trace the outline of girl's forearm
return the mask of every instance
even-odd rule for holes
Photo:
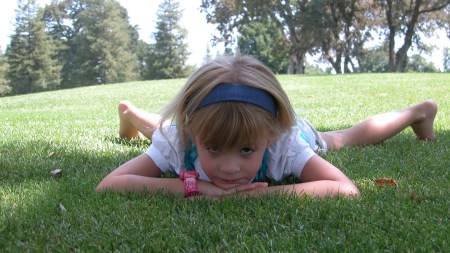
[[[263,189],[257,189],[254,193],[260,194],[274,192],[293,194],[300,196],[304,195],[321,197],[341,195],[346,196],[359,196],[359,191],[355,185],[351,182],[346,182],[326,180],[321,181],[307,182],[303,183],[287,185],[271,186],[267,188]]]
[[[267,193],[282,193],[295,194],[299,196],[305,195],[322,197],[339,195],[350,196],[359,196],[359,191],[355,185],[350,181],[339,181],[323,180],[321,181],[307,182],[298,184],[284,185],[265,187],[258,187],[248,191],[244,190],[240,192],[234,192],[245,195],[259,195]],[[184,187],[183,182],[177,178],[160,178],[131,175],[119,175],[117,176],[107,177],[98,185],[97,190],[98,191],[112,190],[126,192],[142,192],[146,191],[151,193],[164,192],[162,193],[184,194]],[[215,196],[222,195],[222,194],[227,195],[225,191],[213,186],[209,183],[200,181],[200,190],[204,194]]]
[[[159,192],[168,193],[183,194],[184,190],[184,186],[182,181],[177,178],[161,178],[141,176],[128,174],[129,175],[119,175],[105,178],[97,187],[97,191],[113,190],[117,191],[128,192],[142,192],[146,191],[151,193],[155,193]]]

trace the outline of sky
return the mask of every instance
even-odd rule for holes
[[[217,50],[222,50],[221,46],[213,47],[211,41],[215,30],[215,26],[206,22],[205,14],[200,12],[199,8],[202,0],[180,0],[180,9],[184,11],[181,21],[181,25],[188,30],[188,34],[186,42],[188,43],[191,54],[188,61],[188,64],[201,65],[206,54],[208,43],[211,49],[211,54],[214,55]],[[126,8],[128,12],[130,25],[138,25],[139,29],[140,38],[148,43],[151,43],[151,36],[155,30],[157,17],[156,13],[161,0],[118,0],[122,6]],[[2,0],[0,11],[0,46],[3,52],[6,50],[6,46],[9,44],[10,40],[9,36],[14,33],[15,11],[18,3],[14,0]],[[39,0],[37,1],[42,7],[46,4],[50,4],[51,0]]]
[[[205,14],[199,11],[201,0],[180,0],[180,9],[184,11],[181,21],[181,25],[188,30],[187,41],[191,54],[187,63],[199,66],[201,65],[206,54],[208,44],[211,50],[211,55],[216,55],[216,51],[223,52],[223,46],[213,47],[211,41],[215,33],[215,26],[206,22]],[[126,8],[128,12],[130,25],[138,25],[140,38],[148,43],[151,43],[151,35],[155,32],[156,20],[156,14],[158,7],[162,0],[118,0],[122,6]],[[10,40],[9,36],[13,33],[15,17],[15,10],[18,3],[14,0],[2,0],[0,11],[0,46],[3,52],[4,52]],[[440,31],[435,38],[422,38],[425,42],[436,47],[435,51],[430,55],[422,55],[427,59],[434,62],[435,66],[442,70],[443,68],[443,62],[442,51],[444,47],[450,45],[450,40],[445,36],[445,32]],[[49,4],[52,0],[37,0],[42,5]]]

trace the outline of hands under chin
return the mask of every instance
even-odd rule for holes
[[[257,182],[243,185],[233,186],[230,188],[225,189],[215,185],[212,183],[201,180],[199,180],[199,190],[202,194],[208,198],[220,198],[233,195],[256,195],[260,192],[267,188],[268,188],[268,183],[264,182]]]

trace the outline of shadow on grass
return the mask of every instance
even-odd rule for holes
[[[136,147],[141,148],[147,148],[151,143],[151,141],[147,139],[137,139],[139,138],[131,139],[125,139],[118,137],[110,136],[108,136],[104,138],[104,140],[117,144],[123,145]]]
[[[75,143],[59,143],[43,140],[26,140],[22,139],[16,143],[12,142],[3,143],[0,147],[1,160],[0,167],[0,182],[2,186],[9,185],[27,180],[45,180],[51,176],[50,171],[61,168],[64,174],[75,175],[74,179],[86,179],[82,176],[95,175],[101,177],[121,164],[145,152],[151,141],[138,139],[126,140],[111,136],[105,136],[103,142],[105,147],[97,148],[86,148],[86,144],[81,148]],[[397,162],[408,163],[407,158],[416,163],[419,156],[425,161],[434,160],[443,166],[449,166],[450,155],[448,149],[450,142],[450,131],[444,130],[436,132],[436,140],[432,142],[415,141],[412,132],[407,133],[403,132],[396,136],[380,144],[371,146],[346,148],[336,151],[330,151],[322,156],[340,168],[345,170],[349,163],[361,166],[365,163],[374,166],[382,167],[384,161],[392,159],[390,164]],[[294,178],[287,178],[284,182],[299,182]],[[359,173],[352,175],[358,177]],[[319,129],[323,131],[328,129]]]
[[[95,218],[89,214],[90,220],[82,214],[89,211],[94,216],[97,212],[96,207],[102,210],[101,198],[105,197],[95,192],[95,188],[102,178],[121,164],[142,153],[147,145],[145,142],[128,142],[124,145],[105,141],[100,145],[93,140],[88,143],[79,143],[75,140],[62,143],[46,140],[21,139],[14,142],[2,141],[0,147],[0,231],[0,247],[8,252],[17,252],[26,251],[31,245],[37,251],[59,251],[60,246],[69,244],[73,247],[82,241],[84,246],[96,243],[85,237],[97,228],[91,223],[96,222]],[[113,198],[119,199],[115,203],[126,201],[127,197],[118,195]],[[61,168],[61,175],[53,176],[51,171]],[[83,228],[88,223],[91,227]],[[75,241],[70,243],[67,239]]]
[[[99,144],[93,140],[88,143],[77,143],[77,141],[57,142],[49,140],[40,140],[22,139],[16,142],[3,142],[0,148],[1,159],[0,168],[0,184],[3,186],[18,183],[29,180],[47,180],[51,175],[51,170],[61,169],[65,178],[69,177],[75,180],[78,179],[84,181],[89,177],[95,175],[105,176],[107,172],[115,168],[119,165],[144,152],[148,145],[148,141],[125,141],[107,137],[104,141]]]

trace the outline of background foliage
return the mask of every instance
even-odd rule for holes
[[[289,73],[305,73],[305,53],[319,53],[322,59],[330,64],[336,73],[366,72],[359,63],[364,59],[364,53],[367,49],[367,45],[378,38],[387,45],[388,67],[389,72],[404,72],[408,63],[408,51],[415,45],[420,51],[428,49],[420,37],[430,35],[439,28],[449,31],[450,0],[403,0],[399,1],[389,0],[366,1],[362,0],[321,0],[313,1],[301,0],[281,1],[267,0],[263,1],[257,0],[240,1],[236,0],[202,0],[202,9],[207,15],[208,22],[216,24],[221,36],[215,40],[221,40],[228,44],[233,44],[235,40],[240,40],[236,32],[254,23],[269,24],[275,24],[271,28],[278,30],[285,44],[271,50],[287,50],[286,59],[290,60]],[[261,28],[260,33],[264,34],[265,30]]]
[[[297,0],[283,1],[261,0],[202,0],[199,8],[206,16],[206,21],[215,25],[220,36],[213,38],[214,43],[225,42],[224,54],[233,53],[237,49],[246,54],[254,55],[278,73],[324,73],[389,72],[434,72],[440,71],[423,57],[436,45],[426,45],[423,38],[433,35],[436,30],[443,30],[450,36],[450,0],[378,0],[374,1],[358,0],[319,0],[315,1]],[[139,38],[138,27],[130,24],[127,10],[116,0],[55,0],[43,8],[39,7],[35,0],[17,0],[15,31],[4,53],[0,49],[0,96],[20,94],[98,84],[106,84],[137,80],[166,79],[187,77],[195,67],[186,64],[189,54],[185,40],[188,32],[179,24],[182,13],[177,0],[162,0],[158,10],[155,25],[156,30],[152,37],[154,41],[149,44]],[[316,56],[322,65],[327,64],[328,69],[306,64],[306,55]],[[449,50],[444,50],[443,71],[449,71]],[[205,49],[205,60],[213,58]]]
[[[114,0],[62,0],[54,1],[44,8],[40,8],[35,0],[19,0],[16,15],[15,32],[0,63],[2,67],[0,74],[4,79],[0,95],[9,91],[13,94],[31,93],[38,91],[101,84],[115,83],[134,80],[185,77],[192,68],[186,64],[188,54],[185,42],[186,32],[179,24],[181,14],[178,3],[172,0],[164,0],[159,7],[159,11],[154,44],[148,44],[139,39],[138,28],[130,25],[127,10]]]

